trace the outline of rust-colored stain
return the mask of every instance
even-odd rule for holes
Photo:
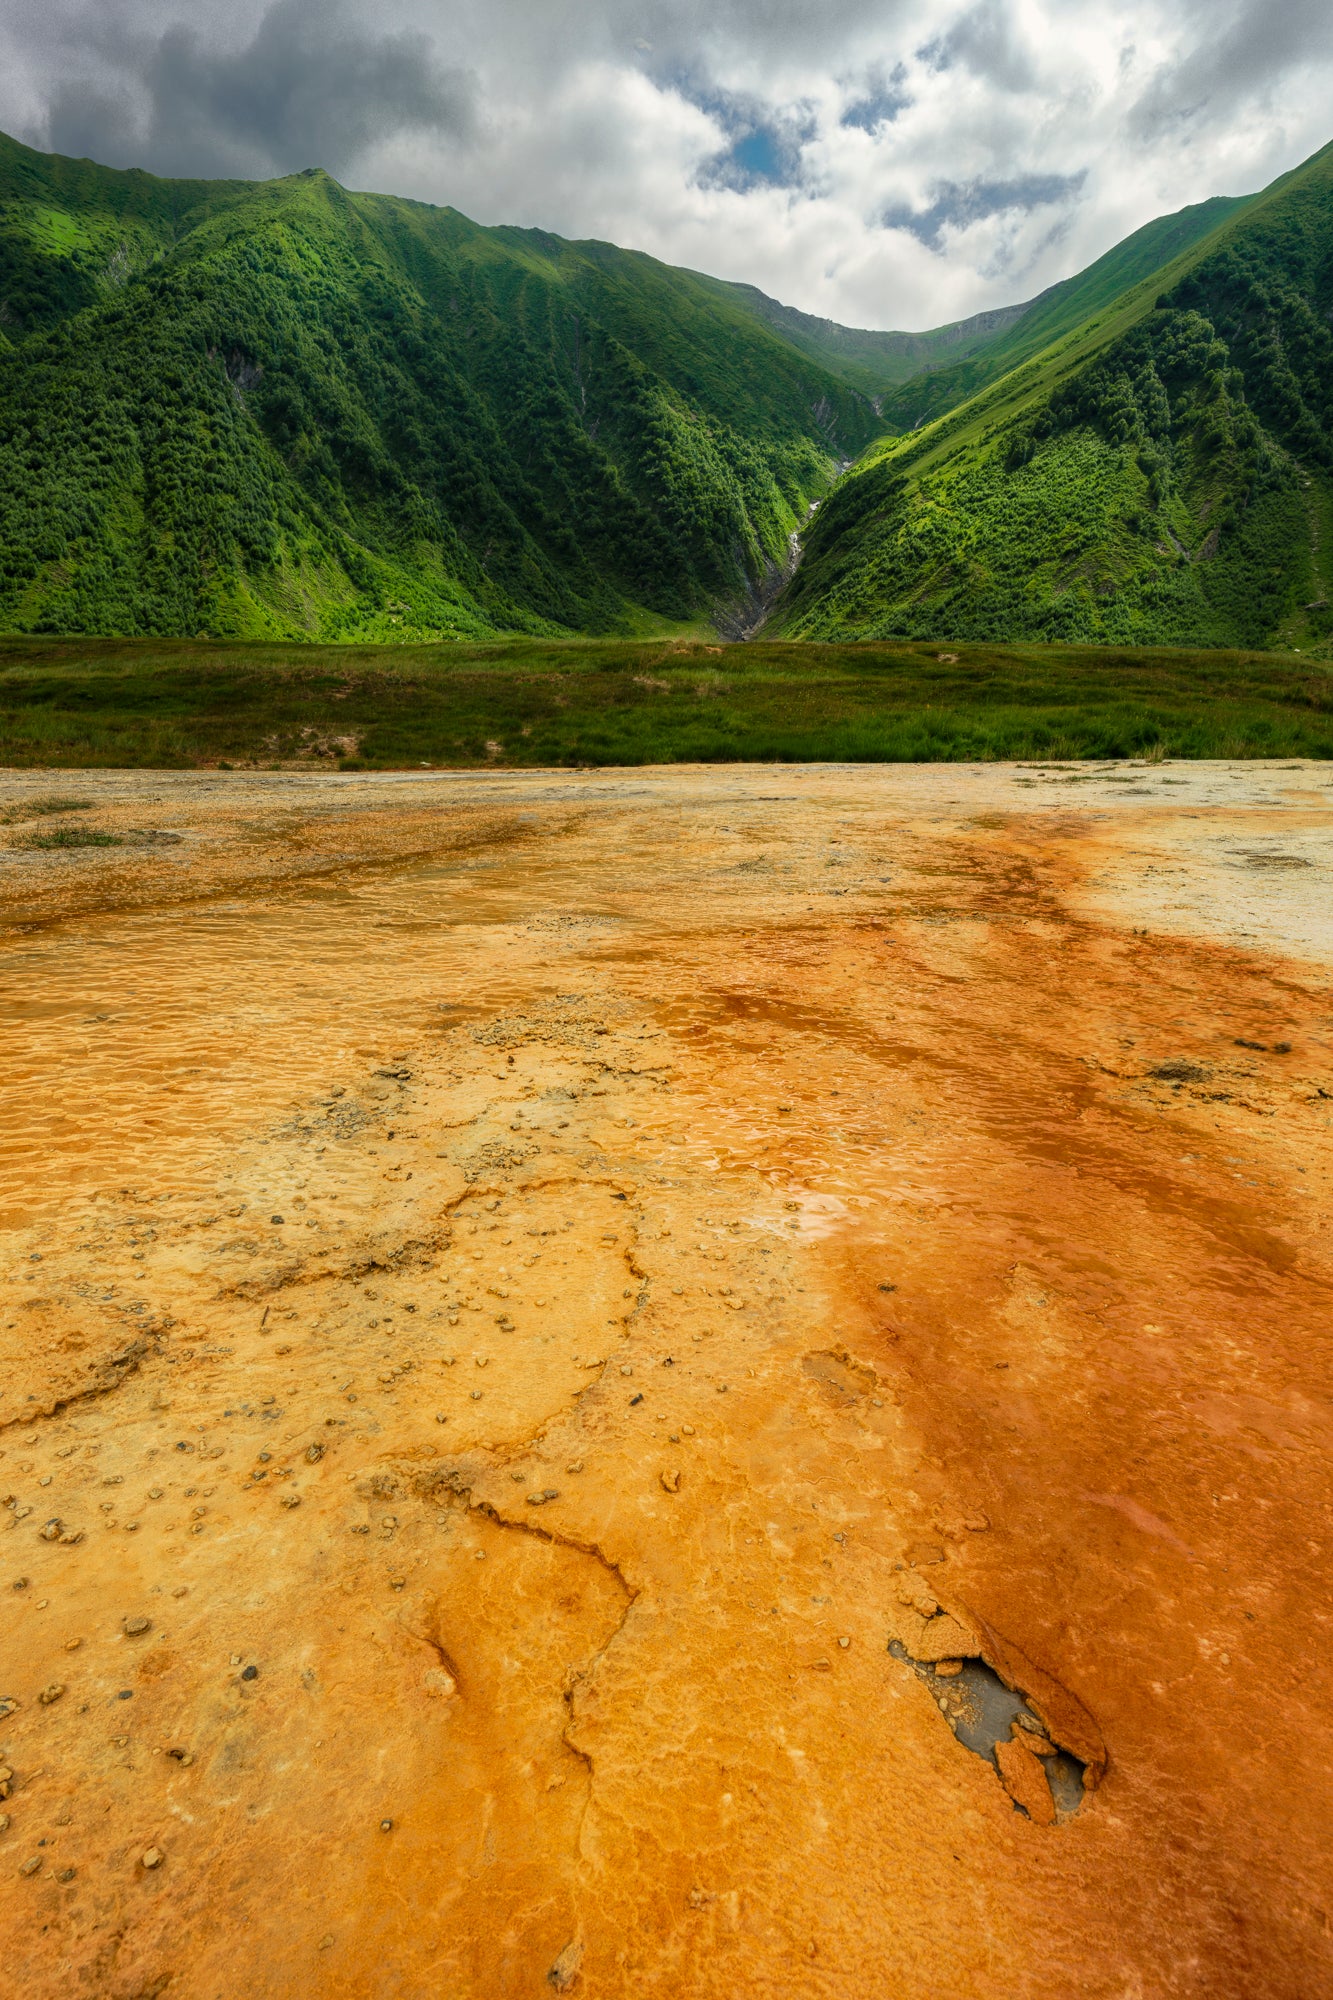
[[[405,778],[96,774],[78,779],[88,825],[180,837],[61,852],[6,845],[49,782],[32,772],[0,778],[0,1049],[5,1145],[0,1161],[0,1890],[7,1994],[177,2000],[539,2000],[749,2000],[749,1996],[1297,2000],[1333,1990],[1327,1562],[1330,1543],[1333,812],[1314,766],[1120,769],[759,769]]]

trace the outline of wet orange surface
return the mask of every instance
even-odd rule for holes
[[[0,778],[4,834],[76,822],[123,835],[125,846],[0,854],[0,1225],[0,1723],[2,1991],[48,1996],[588,1996],[1098,1996],[1302,2000],[1333,1989],[1327,1556],[1332,1533],[1330,791],[1317,766],[754,770],[403,778],[101,774],[77,781],[82,813],[24,817],[51,784],[34,772]],[[1010,1704],[984,1755],[966,1746],[991,1692]]]

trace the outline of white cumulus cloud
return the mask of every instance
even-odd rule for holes
[[[611,240],[690,267],[755,284],[789,303],[854,325],[917,328],[1024,298],[1080,268],[1151,217],[1217,193],[1245,193],[1294,165],[1332,136],[1333,10],[1320,0],[844,0],[484,0],[382,0],[371,14],[344,0],[220,0],[206,13],[188,0],[14,0],[0,23],[0,125],[28,143],[167,174],[265,176],[321,164],[348,184],[450,204],[477,218]]]

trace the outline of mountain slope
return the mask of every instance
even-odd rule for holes
[[[1111,305],[1128,289],[1156,275],[1237,215],[1254,197],[1215,197],[1147,223],[1082,271],[1041,293],[1012,321],[998,328],[975,357],[964,357],[919,373],[879,399],[879,408],[887,429],[909,431],[941,415]]]
[[[808,356],[875,400],[887,430],[909,430],[947,411],[1084,321],[1131,286],[1153,275],[1237,214],[1253,197],[1216,197],[1147,223],[1082,271],[1022,304],[981,313],[965,320],[920,333],[882,332],[850,329],[780,304],[753,287],[714,279],[701,280],[718,293],[730,297]]]
[[[929,371],[952,372],[948,364],[960,364],[987,351],[1031,309],[1031,302],[979,313],[965,320],[918,333],[852,329],[781,304],[753,286],[702,277],[702,283],[744,308],[806,355],[870,397],[881,400],[885,391],[919,378]]]
[[[449,209],[349,193],[320,172],[265,184],[168,182],[43,156],[0,139],[0,627],[33,630],[344,637],[637,630],[741,606],[786,560],[790,535],[845,458],[879,428],[867,400],[699,281],[632,253],[516,230],[483,230]]]
[[[769,629],[806,637],[1052,638],[1140,643],[1263,645],[1280,642],[1329,649],[1333,541],[1333,147],[1328,147],[1167,266],[1104,306],[1094,318],[918,434],[874,447],[821,510],[807,539],[805,558]]]

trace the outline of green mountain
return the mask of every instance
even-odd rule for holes
[[[880,426],[867,399],[702,280],[601,243],[571,244],[535,231],[480,228],[448,208],[349,193],[319,171],[265,184],[168,181],[38,154],[0,137],[0,630],[392,638],[649,631],[708,618],[742,629],[783,573],[797,523]]]
[[[705,278],[701,282],[744,307],[808,356],[872,398],[889,431],[911,430],[949,409],[1082,323],[1132,285],[1162,269],[1246,205],[1253,197],[1216,197],[1149,222],[1083,271],[1022,304],[981,313],[964,320],[920,333],[856,331],[783,305],[750,286]]]
[[[1259,196],[1201,204],[1148,224],[1083,272],[1026,304],[918,334],[847,330],[736,286],[603,244],[472,223],[452,209],[348,192],[320,171],[262,184],[172,181],[39,154],[0,136],[0,631],[368,640],[754,630],[777,598],[767,631],[804,638],[1034,639],[1190,645],[1333,645],[1333,147]],[[799,569],[784,590],[799,532],[816,508]]]
[[[805,354],[868,396],[882,409],[885,391],[922,377],[927,370],[951,376],[954,369],[946,364],[965,365],[973,357],[988,352],[1015,323],[1031,310],[1031,303],[991,310],[949,325],[918,333],[851,329],[783,305],[752,286],[700,276],[700,281],[720,296],[740,306]],[[948,400],[960,400],[956,392]]]
[[[1071,284],[1095,314],[1070,328],[1058,303],[1053,341],[919,431],[875,444],[817,513],[800,566],[768,630],[810,638],[1050,639],[1209,645],[1330,647],[1333,619],[1327,602],[1333,573],[1333,146],[1237,209],[1169,261],[1116,293],[1117,274],[1135,271],[1136,245],[1166,225],[1152,225]],[[1002,338],[1028,342],[1040,324],[1036,305]],[[935,392],[940,376],[926,376],[898,396]]]
[[[1007,324],[998,328],[974,356],[964,355],[911,377],[892,393],[879,396],[878,406],[886,428],[908,432],[937,417],[1076,328],[1116,300],[1124,291],[1161,271],[1246,206],[1253,197],[1215,197],[1144,225],[1081,272],[1041,293]]]

